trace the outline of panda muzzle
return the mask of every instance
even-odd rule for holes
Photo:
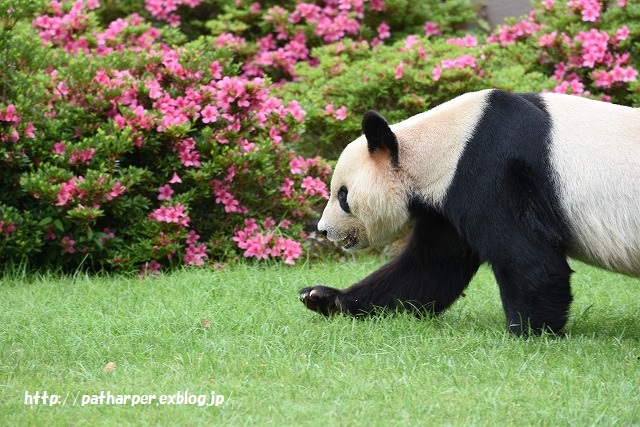
[[[342,241],[343,249],[349,249],[354,247],[357,243],[357,229],[353,229],[355,230],[350,231],[347,235]]]

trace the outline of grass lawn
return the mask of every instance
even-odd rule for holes
[[[523,340],[507,334],[495,280],[488,269],[481,270],[461,300],[439,319],[417,319],[407,314],[362,320],[340,317],[324,319],[304,308],[297,298],[297,290],[317,282],[342,287],[363,277],[380,263],[379,259],[365,258],[347,263],[290,267],[235,265],[220,271],[197,269],[146,279],[114,277],[21,278],[15,274],[0,281],[0,425],[14,426],[77,425],[344,425],[390,426],[397,425],[511,426],[604,425],[640,425],[640,282],[576,263],[573,288],[575,296],[567,337],[560,339],[546,336]],[[99,393],[123,400],[122,395],[157,395],[137,406],[99,403]],[[35,392],[56,396],[53,407],[35,403]],[[159,404],[160,395],[174,395],[163,403],[177,403],[186,394],[193,404]],[[198,406],[197,397],[204,394],[208,405],[214,392],[213,406]]]

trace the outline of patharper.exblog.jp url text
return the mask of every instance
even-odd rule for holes
[[[74,406],[109,405],[124,405],[128,406],[149,405],[161,406],[168,405],[189,405],[201,407],[217,407],[228,404],[229,399],[221,394],[217,394],[214,390],[206,394],[198,394],[192,393],[187,390],[182,391],[178,391],[172,394],[116,394],[109,391],[101,391],[96,394],[82,394],[81,392],[61,394],[50,393],[46,390],[37,390],[33,392],[25,391],[24,396],[24,405],[61,406],[69,405]]]

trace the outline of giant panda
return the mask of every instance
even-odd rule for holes
[[[563,333],[572,299],[568,257],[630,276],[640,276],[640,109],[560,94],[509,93],[496,88],[465,94],[392,126],[376,111],[368,111],[361,122],[364,135],[347,145],[337,163],[331,180],[330,197],[318,225],[318,230],[350,251],[386,241],[412,220],[414,225],[406,247],[397,257],[362,280],[343,290],[318,285],[300,290],[300,298],[307,308],[323,314],[341,313],[359,316],[378,309],[408,309],[423,313],[442,313],[460,296],[482,263],[489,263],[497,280],[509,330],[518,335],[544,332]]]

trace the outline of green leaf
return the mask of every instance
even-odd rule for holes
[[[43,227],[53,222],[53,219],[50,217],[46,217],[44,218],[37,224],[41,227]]]

